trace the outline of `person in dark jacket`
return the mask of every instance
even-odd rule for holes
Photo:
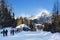
[[[14,36],[14,29],[12,33]]]
[[[2,34],[3,32],[3,36],[5,36],[5,30],[3,28]]]
[[[6,29],[5,34],[7,37],[8,31],[8,30]]]

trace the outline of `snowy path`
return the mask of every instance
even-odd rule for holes
[[[53,34],[49,32],[40,31],[34,32],[29,32],[31,31],[27,32],[21,31],[23,32],[18,33],[13,36],[11,35],[6,36],[8,37],[3,37],[0,33],[0,40],[60,40],[60,34],[58,33]]]

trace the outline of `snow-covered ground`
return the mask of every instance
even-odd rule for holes
[[[28,31],[24,31],[17,33],[14,34],[16,35],[10,35],[8,31],[8,36],[7,37],[3,37],[1,33],[0,36],[0,40],[60,40],[60,33],[56,33],[52,34],[51,32],[47,32],[40,30],[38,31],[31,32],[31,31],[26,32]],[[8,28],[8,30],[9,30],[9,29]]]

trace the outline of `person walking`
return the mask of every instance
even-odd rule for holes
[[[8,31],[8,30],[6,29],[5,34],[7,37]]]
[[[2,34],[3,32],[3,36],[5,36],[5,30],[3,28]]]
[[[12,34],[14,35],[14,30],[12,30]]]
[[[10,30],[10,34],[13,35],[14,35],[14,30],[12,30],[14,29]]]

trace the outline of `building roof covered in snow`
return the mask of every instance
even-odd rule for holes
[[[22,24],[16,27],[17,28],[21,28],[25,27],[29,28],[30,27],[25,24]]]

